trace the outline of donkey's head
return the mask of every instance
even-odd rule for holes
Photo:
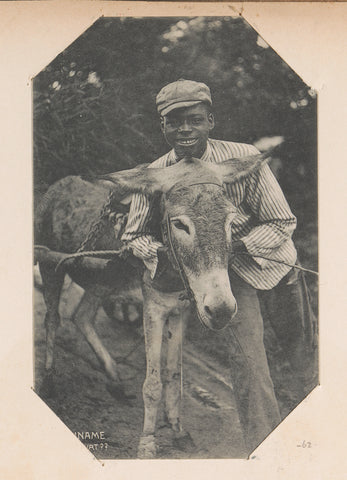
[[[214,164],[195,159],[183,159],[178,163],[164,170],[160,168],[148,168],[141,166],[134,169],[101,176],[103,180],[111,181],[116,185],[115,192],[120,198],[136,191],[150,194],[161,192],[163,196],[164,216],[166,229],[169,229],[169,244],[194,296],[199,316],[204,325],[209,328],[218,330],[224,328],[235,314],[238,308],[229,283],[228,266],[229,255],[232,249],[231,225],[236,215],[236,209],[226,195],[223,184],[238,181],[260,167],[269,158],[269,154],[261,154],[239,159],[231,159],[219,164]]]
[[[174,187],[163,196],[163,204],[164,210],[163,223],[164,237],[171,253],[173,264],[180,269],[187,282],[194,297],[200,319],[205,326],[214,329],[219,329],[225,326],[236,311],[236,302],[230,288],[228,273],[228,259],[231,248],[231,231],[230,226],[236,214],[236,210],[230,201],[226,198],[223,186],[216,180],[212,178],[205,182],[190,183]]]

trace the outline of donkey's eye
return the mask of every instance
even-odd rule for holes
[[[178,230],[183,230],[188,234],[190,234],[190,231],[188,225],[184,224],[181,220],[177,219],[173,219],[172,222],[175,228],[180,229]]]

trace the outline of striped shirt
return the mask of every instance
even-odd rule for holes
[[[267,164],[242,180],[234,183],[225,185],[226,191],[233,204],[237,209],[237,215],[232,224],[231,229],[233,240],[242,240],[250,256],[235,256],[231,268],[244,280],[255,288],[265,290],[273,288],[289,271],[291,267],[257,257],[259,255],[293,264],[296,260],[296,251],[291,237],[296,225],[296,219],[291,210],[278,183]],[[156,240],[148,229],[148,225],[152,212],[151,198],[142,194],[134,194],[132,199],[127,226],[122,238],[132,249],[134,254],[143,260],[153,278],[157,265],[157,248],[163,244]],[[254,146],[245,144],[209,139],[207,143],[207,147],[201,159],[208,162],[218,163],[231,158],[241,158],[245,156],[260,153]],[[149,167],[162,168],[175,164],[177,160],[175,152],[172,150],[152,163]]]

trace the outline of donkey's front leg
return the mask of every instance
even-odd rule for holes
[[[184,334],[184,320],[181,312],[178,310],[170,315],[167,325],[167,354],[165,370],[164,390],[165,412],[167,419],[173,431],[178,433],[181,429],[180,422],[180,408],[182,391],[181,384],[182,352],[182,346]]]
[[[182,380],[182,351],[186,325],[191,312],[188,302],[184,302],[178,301],[180,308],[173,309],[168,321],[167,336],[167,361],[165,371],[164,392],[166,418],[169,423],[174,434],[173,440],[176,448],[183,450],[194,447],[194,444],[189,434],[182,427],[180,418],[183,389]]]
[[[138,458],[156,458],[155,430],[158,408],[161,398],[162,391],[161,374],[161,355],[163,328],[167,317],[166,310],[159,293],[144,282],[143,288],[144,298],[144,308],[143,312],[144,330],[146,349],[146,360],[147,364],[146,377],[143,387],[144,413],[144,426],[138,449]]]

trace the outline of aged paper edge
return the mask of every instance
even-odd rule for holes
[[[342,108],[345,100],[344,59],[346,40],[346,6],[341,3],[317,4],[241,3],[175,3],[78,1],[38,2],[0,2],[0,54],[2,69],[0,94],[2,111],[1,127],[3,156],[1,161],[2,197],[2,237],[1,278],[3,294],[1,324],[1,389],[0,476],[7,479],[106,478],[192,478],[229,477],[258,479],[278,478],[335,479],[345,478],[344,443],[345,418],[342,413],[346,388],[343,381],[345,377],[344,314],[344,245],[343,225],[345,197],[343,193],[344,161],[346,157],[345,124]],[[169,16],[228,15],[242,13],[245,18],[306,82],[319,92],[319,209],[320,231],[320,300],[321,384],[268,438],[257,450],[253,460],[126,461],[122,460],[99,462],[88,452],[32,391],[32,289],[31,284],[32,266],[31,193],[32,173],[31,78],[36,74],[100,16]],[[312,449],[297,449],[297,443],[304,440],[311,442]]]

